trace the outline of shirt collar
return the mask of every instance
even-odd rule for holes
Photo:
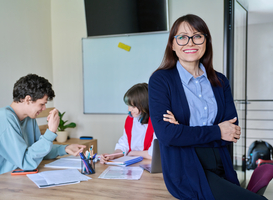
[[[190,80],[195,78],[193,76],[193,75],[188,72],[180,63],[178,60],[176,66],[179,73],[180,77],[182,81],[183,82],[187,84],[189,84]],[[200,78],[204,76],[207,80],[207,76],[205,68],[201,62],[199,65],[199,67],[204,73],[199,77],[197,78]]]

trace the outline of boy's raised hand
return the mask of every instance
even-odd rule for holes
[[[56,133],[57,129],[59,125],[60,120],[59,116],[58,111],[57,109],[54,109],[50,111],[48,117],[47,116],[48,125],[48,129],[53,132]]]

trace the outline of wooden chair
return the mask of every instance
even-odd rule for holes
[[[49,114],[50,111],[54,109],[54,107],[49,107],[51,108],[47,108],[38,115],[37,118],[44,118],[44,117],[46,118]],[[45,125],[39,125],[39,128],[42,135],[44,134],[48,127],[48,124],[43,124]]]

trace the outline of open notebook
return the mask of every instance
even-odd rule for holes
[[[116,159],[112,160],[110,160],[107,162],[105,162],[105,164],[112,165],[126,166],[139,162],[143,160],[143,157],[139,156],[123,156]]]
[[[158,139],[154,139],[153,144],[153,148],[152,159],[151,164],[141,164],[140,167],[150,172],[151,173],[161,173],[162,171],[161,162],[160,151]]]

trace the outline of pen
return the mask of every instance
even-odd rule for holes
[[[97,153],[96,152],[92,158],[92,160],[96,157]]]
[[[86,150],[85,155],[86,159],[89,159],[90,157],[90,152]],[[85,166],[84,164],[83,169],[84,172],[87,171]]]

